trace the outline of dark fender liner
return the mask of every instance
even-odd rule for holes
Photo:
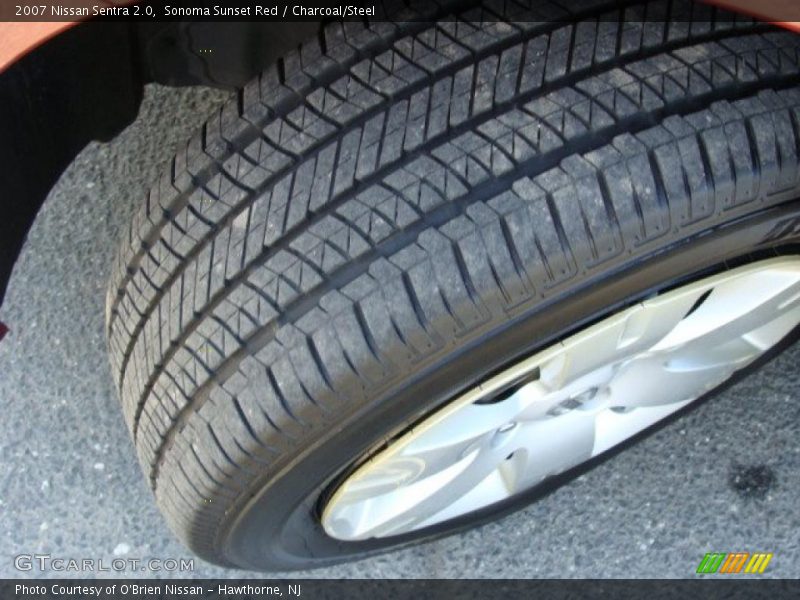
[[[227,88],[240,87],[278,57],[319,31],[320,23],[198,23],[180,22],[158,23],[88,22],[68,30],[24,57],[0,75],[0,260],[0,306],[3,300],[14,264],[34,219],[51,188],[78,153],[92,140],[109,141],[136,118],[145,83],[154,82],[176,86],[199,85]],[[210,48],[214,51],[201,55],[200,50]]]
[[[130,27],[125,24],[86,24],[68,31],[23,58],[0,76],[0,208],[0,303],[4,295],[13,266],[35,216],[54,183],[80,150],[93,139],[108,140],[135,117],[142,95],[142,88],[133,54]]]

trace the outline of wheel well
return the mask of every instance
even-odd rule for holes
[[[174,86],[204,85],[229,89],[242,86],[269,64],[321,30],[319,22],[287,23],[190,23],[186,22],[140,23],[89,22],[70,29],[31,52],[0,74],[0,132],[0,165],[0,299],[2,303],[13,267],[35,216],[53,185],[83,147],[92,140],[109,141],[136,118],[145,83],[154,82]]]

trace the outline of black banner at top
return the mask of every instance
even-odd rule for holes
[[[509,16],[509,6],[516,3],[510,0],[202,0],[1,0],[0,5],[0,22],[37,22],[102,20],[134,22],[187,21],[249,21],[390,20],[421,21],[429,20],[435,12],[451,7],[461,14],[465,7],[482,11],[481,18],[485,20],[495,14]],[[677,0],[680,10],[672,9],[670,21],[704,21],[713,17],[716,21],[749,19],[748,15],[757,15],[766,11],[761,3],[751,0],[708,0],[704,2]],[[528,2],[518,2],[519,13],[541,15],[541,20],[554,21],[597,5],[590,0],[533,0],[529,8],[523,8]],[[634,4],[629,0],[618,0],[618,8],[627,21],[663,22],[665,18],[658,5]],[[769,12],[770,20],[800,21],[800,2],[782,2],[770,0]],[[732,8],[735,12],[727,12],[723,8]]]

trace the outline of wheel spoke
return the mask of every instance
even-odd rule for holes
[[[504,477],[511,492],[516,492],[534,485],[546,477],[558,474],[590,458],[594,446],[595,426],[593,416],[577,409],[556,417],[535,421],[524,422],[515,443],[519,446],[506,460],[501,468]]]
[[[662,405],[638,407],[634,410],[623,412],[608,410],[599,412],[595,418],[595,444],[592,452],[592,456],[598,455],[613,447],[638,433],[691,402],[691,400],[685,400],[680,402],[670,402]]]
[[[627,312],[603,323],[601,327],[597,327],[588,335],[578,340],[569,340],[563,344],[562,351],[541,366],[541,382],[554,391],[563,388],[567,383],[587,374],[607,363],[606,357],[611,356],[616,358],[624,354],[620,348],[619,341],[623,336],[626,329]]]
[[[711,387],[725,380],[735,369],[727,364],[715,366],[700,367],[693,369],[670,369],[660,356],[636,360],[629,367],[622,370],[610,383],[607,394],[608,398],[605,404],[610,408],[632,408],[648,406],[662,406],[681,402],[690,397],[696,397],[706,391],[707,385]]]
[[[522,398],[516,394],[502,403],[492,404],[470,404],[439,421],[433,423],[429,426],[420,428],[416,435],[405,444],[399,447],[400,454],[407,456],[429,456],[437,452],[459,451],[488,432],[499,428],[514,419],[521,409]]]
[[[336,492],[342,497],[334,504],[333,511],[329,508],[327,518],[329,525],[335,529],[340,537],[347,539],[361,539],[389,533],[401,525],[408,525],[412,521],[417,521],[427,516],[423,511],[427,499],[440,493],[479,456],[477,452],[453,464],[449,468],[430,477],[419,480],[407,485],[399,485],[379,490],[361,486],[361,477],[357,476],[348,481],[345,487]],[[372,470],[385,471],[392,471],[395,466],[393,458],[379,465]]]
[[[771,320],[797,306],[800,292],[800,272],[776,269],[763,272],[748,278],[733,278],[714,287],[706,301],[688,317],[680,322],[652,351],[659,351],[702,340],[702,345],[708,347],[741,337],[764,324],[765,320]]]
[[[505,456],[506,450],[500,445],[492,444],[493,440],[483,439],[484,443],[475,446],[467,455],[448,467],[431,473],[425,471],[412,483],[378,495],[352,497],[353,501],[337,517],[351,521],[352,534],[359,539],[372,536],[391,534],[397,527],[426,520],[474,489],[498,466]],[[371,523],[370,527],[364,527],[364,523]],[[391,468],[391,464],[380,468]]]

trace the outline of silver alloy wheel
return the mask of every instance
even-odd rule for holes
[[[575,466],[607,450],[705,394],[775,345],[800,322],[800,257],[785,257],[761,261],[691,283],[644,301],[607,318],[513,366],[467,392],[421,422],[363,464],[340,485],[323,510],[322,524],[328,535],[345,541],[378,538],[410,532],[469,513],[528,490],[544,479]]]

